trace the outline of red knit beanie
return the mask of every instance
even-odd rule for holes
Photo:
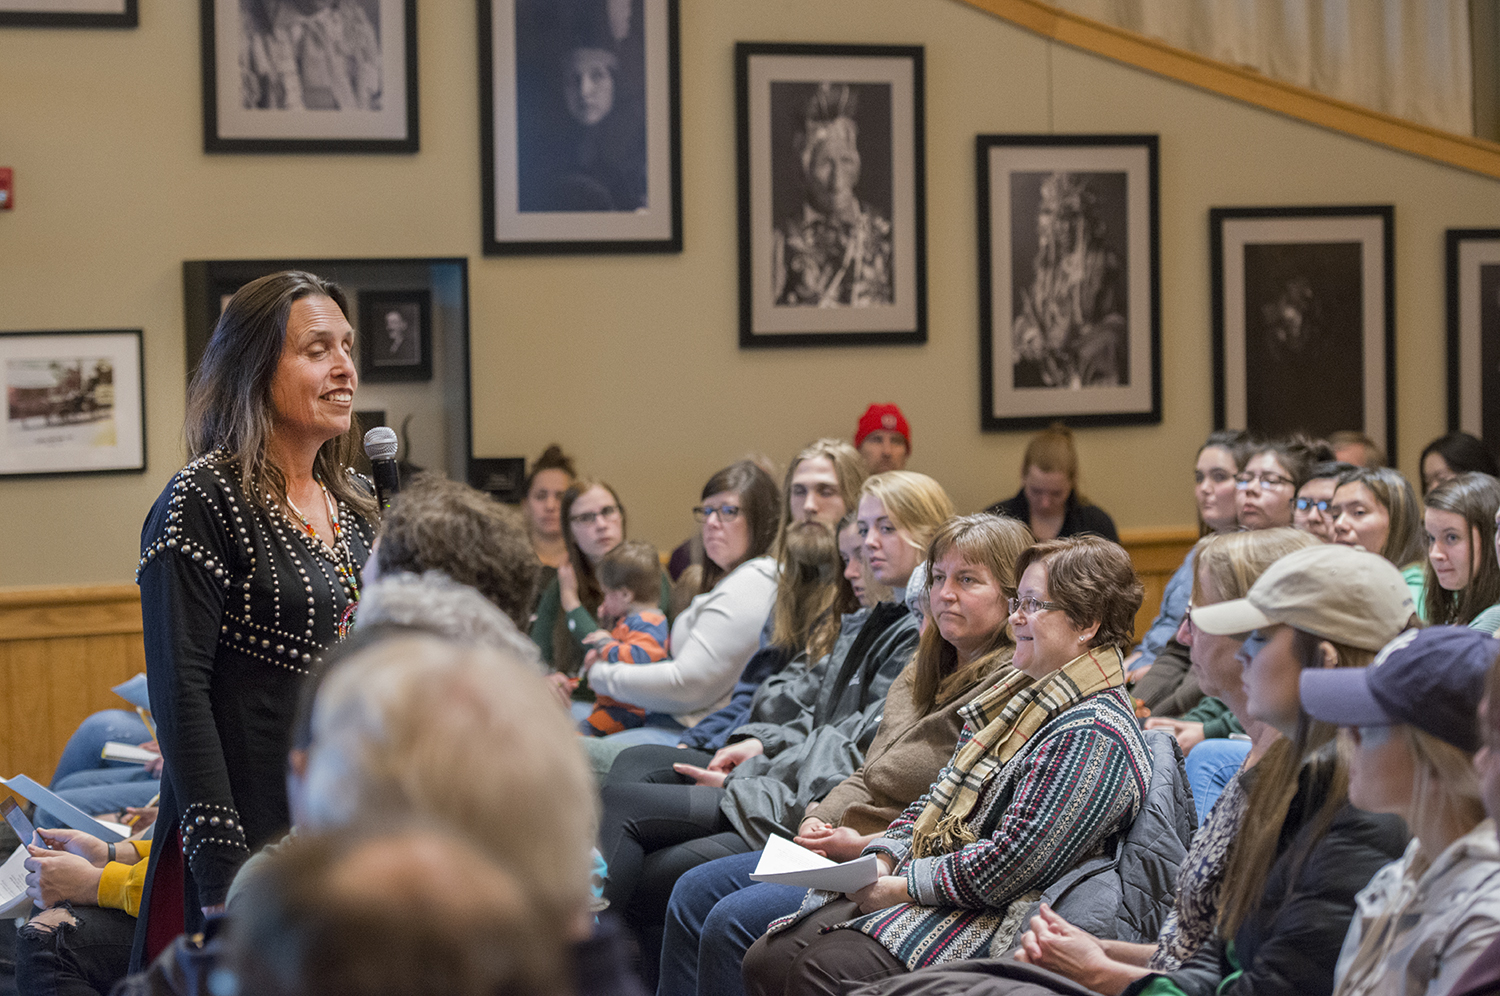
[[[897,431],[905,440],[909,453],[911,449],[911,434],[908,422],[898,406],[892,403],[870,405],[859,420],[853,443],[857,449],[869,434],[878,430]]]

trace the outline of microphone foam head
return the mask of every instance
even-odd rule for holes
[[[385,426],[377,426],[369,430],[364,437],[364,450],[370,460],[394,459],[398,449],[398,438],[396,433],[392,428]]]

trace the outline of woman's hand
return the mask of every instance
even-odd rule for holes
[[[711,770],[685,763],[674,763],[672,767],[677,774],[690,779],[697,785],[715,787],[722,787],[727,777],[727,772]]]
[[[571,696],[578,683],[577,681],[560,672],[552,672],[546,678],[547,682],[553,689],[565,709],[571,709]]]
[[[821,821],[806,821],[794,841],[798,844],[837,862],[850,861],[860,856],[864,849],[879,834],[861,835],[849,827],[834,827]]]
[[[1203,731],[1204,724],[1197,722],[1158,717],[1153,717],[1145,721],[1145,729],[1164,729],[1169,731],[1177,740],[1184,755],[1205,739]]]
[[[144,764],[145,773],[150,777],[159,778],[163,769],[164,761],[160,754],[160,748],[157,741],[153,740],[137,745],[142,749],[155,753],[157,757]]]
[[[77,854],[28,845],[27,849],[29,857],[24,861],[26,892],[39,908],[49,908],[66,902],[84,905],[97,905],[101,869]]]
[[[36,836],[42,845],[59,852],[65,852],[81,857],[97,868],[102,869],[109,859],[107,846],[105,842],[90,834],[77,830],[65,828],[36,830]],[[125,863],[134,863],[136,851],[133,847],[125,848],[132,860]]]
[[[1073,925],[1057,914],[1047,904],[1042,904],[1038,915],[1032,918],[1030,928],[1021,937],[1021,948],[1014,954],[1017,960],[1056,972],[1098,991],[1119,993],[1120,987],[1101,988],[1115,963],[1108,956],[1098,939]]]
[[[872,884],[854,893],[846,894],[846,898],[855,903],[862,914],[873,913],[899,904],[914,902],[908,890],[908,879],[904,876],[895,876],[884,873]]]
[[[562,560],[557,569],[561,607],[565,613],[570,612],[581,607],[581,603],[578,592],[578,585],[577,578],[572,565],[571,558]]]
[[[707,766],[708,770],[727,774],[752,757],[764,754],[764,744],[756,738],[749,738],[726,746],[717,752]]]
[[[130,840],[142,839],[142,835],[153,826],[157,818],[159,810],[159,806],[147,806],[143,807],[127,807],[125,811],[126,817],[125,822],[132,830]]]

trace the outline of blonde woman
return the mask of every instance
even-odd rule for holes
[[[1092,533],[1116,542],[1120,541],[1113,520],[1104,510],[1090,503],[1078,493],[1079,460],[1072,431],[1059,421],[1033,437],[1025,450],[1021,470],[1022,488],[1014,497],[995,504],[988,509],[990,513],[1015,518],[1026,524],[1038,541]]]

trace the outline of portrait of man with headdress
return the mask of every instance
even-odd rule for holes
[[[773,243],[773,300],[777,306],[860,307],[893,303],[892,228],[888,212],[871,203],[870,193],[861,198],[861,182],[866,172],[860,148],[860,98],[863,93],[870,102],[880,102],[889,113],[889,84],[818,83],[802,109],[800,125],[791,144],[800,167],[797,178],[802,192],[794,208],[777,222]],[[773,105],[794,86],[805,92],[806,84],[772,84]],[[866,155],[883,153],[888,161],[889,149],[866,149]],[[889,161],[880,172],[889,187]],[[882,199],[889,204],[889,190]]]

